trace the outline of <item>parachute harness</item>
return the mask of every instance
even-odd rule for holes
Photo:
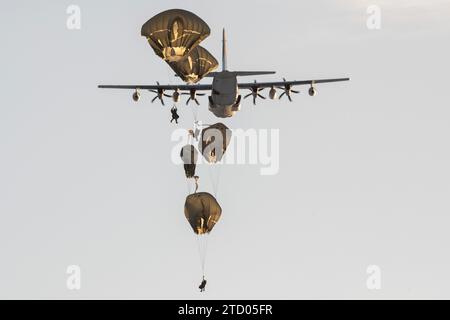
[[[215,165],[209,165],[209,170],[211,182],[213,190],[214,196],[215,197],[217,198],[217,194],[218,192],[220,179],[221,173],[221,165],[213,164]],[[217,168],[215,171],[213,167],[213,166],[217,166]]]

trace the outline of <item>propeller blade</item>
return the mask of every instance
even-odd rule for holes
[[[291,92],[298,94],[301,93],[299,91],[295,90],[291,90]]]
[[[248,94],[245,96],[244,95],[244,99],[245,99],[252,95],[252,93]]]
[[[200,104],[198,100],[196,99],[194,99],[194,100],[199,107],[200,105]]]
[[[161,98],[160,100],[162,105],[165,106],[164,100]]]
[[[253,104],[256,105],[256,96],[253,96]]]
[[[258,98],[259,96],[261,99],[265,99],[267,98],[261,95],[262,94],[258,94]]]
[[[197,96],[204,96],[207,94],[203,93],[198,93]]]
[[[290,95],[288,93],[287,96],[290,102],[292,102],[292,99]]]
[[[155,103],[154,102],[158,97],[159,96],[155,96],[151,101],[151,103]]]
[[[283,92],[279,97],[280,100],[285,94],[286,96],[286,92]]]
[[[166,94],[164,93],[163,95],[166,97],[172,97],[172,95]]]
[[[186,102],[186,105],[188,105],[191,99],[192,98],[188,98]]]

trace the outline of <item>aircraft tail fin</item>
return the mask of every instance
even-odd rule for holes
[[[225,28],[223,30],[222,48],[222,71],[226,71],[227,69],[227,48]]]
[[[227,60],[227,42],[225,28],[223,29],[222,48],[222,71],[228,71]],[[236,72],[232,72],[237,76],[248,76],[263,75],[274,74],[277,72],[273,71],[234,71]],[[213,77],[218,73],[216,72],[212,72],[207,75],[207,77]]]

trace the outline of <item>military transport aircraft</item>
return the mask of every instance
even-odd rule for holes
[[[164,106],[164,97],[172,97],[173,102],[179,102],[181,94],[190,96],[186,103],[193,101],[199,105],[196,95],[205,95],[196,93],[199,91],[209,91],[212,93],[208,96],[209,104],[209,110],[216,116],[222,118],[232,117],[240,108],[242,100],[239,89],[247,89],[252,91],[243,98],[253,97],[253,103],[256,104],[257,98],[266,99],[260,92],[266,88],[270,88],[269,95],[270,99],[277,99],[277,89],[282,91],[279,99],[285,96],[292,102],[291,94],[300,92],[293,89],[293,86],[302,85],[310,85],[308,92],[310,96],[315,96],[317,92],[315,85],[321,83],[337,82],[351,80],[347,78],[321,79],[313,80],[291,81],[267,82],[239,83],[237,78],[243,76],[254,76],[259,75],[274,74],[274,71],[229,71],[227,68],[227,53],[225,29],[223,30],[222,59],[222,71],[218,72],[210,72],[204,76],[213,78],[212,84],[196,84],[162,85],[158,83],[155,85],[99,85],[98,88],[117,89],[130,89],[134,90],[133,97],[134,102],[140,99],[140,90],[147,90],[157,94],[152,101],[153,103],[158,98]],[[165,94],[168,90],[173,91],[171,95]]]

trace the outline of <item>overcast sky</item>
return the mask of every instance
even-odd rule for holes
[[[450,3],[446,1],[348,1],[167,1],[13,1],[2,4],[0,100],[0,298],[137,298],[141,299],[254,298],[375,298],[450,298],[449,215],[450,150],[449,69]],[[227,29],[229,50],[228,65],[231,70],[277,70],[276,76],[260,76],[258,80],[303,79],[351,76],[352,82],[318,85],[319,94],[311,99],[302,87],[302,94],[294,96],[294,102],[263,100],[255,107],[246,99],[239,114],[223,122],[232,129],[280,129],[280,170],[276,176],[262,176],[258,165],[222,166],[218,199],[223,209],[223,217],[210,236],[207,265],[208,286],[205,295],[198,292],[201,273],[195,238],[184,216],[183,207],[187,189],[182,168],[171,163],[171,135],[176,126],[169,123],[169,110],[151,102],[152,94],[144,92],[138,105],[131,100],[131,92],[99,90],[97,84],[178,83],[171,70],[156,56],[140,33],[141,25],[158,12],[173,8],[188,9],[203,18],[211,28],[211,35],[202,44],[220,60],[222,27]],[[82,269],[81,291],[71,291],[66,288],[66,267],[78,264]],[[81,30],[68,30],[66,8],[73,3],[81,8]],[[381,30],[368,30],[366,22],[368,5],[381,6]],[[382,290],[367,290],[368,265],[380,266]],[[191,128],[192,113],[180,103],[181,128]],[[207,110],[207,97],[201,97],[200,118],[207,122],[218,121]],[[207,168],[200,167],[202,191],[210,191]]]

